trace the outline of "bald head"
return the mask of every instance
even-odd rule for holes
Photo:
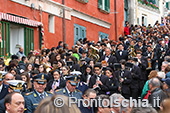
[[[157,78],[152,78],[151,80],[150,78],[149,85],[150,90],[152,90],[156,88],[160,88],[160,80]]]
[[[23,47],[20,47],[19,50],[21,52],[23,52]]]

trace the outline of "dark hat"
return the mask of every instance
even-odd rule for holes
[[[80,80],[80,78],[81,72],[77,71],[74,71],[70,73],[71,75],[67,77],[66,76],[67,81],[69,81],[71,85],[76,86]]]
[[[21,80],[10,80],[6,82],[9,84],[9,88],[13,90],[15,92],[21,92],[23,89],[23,85],[25,82]]]
[[[165,78],[167,79],[162,79],[162,81],[164,81],[168,86],[169,88],[170,86],[170,78]]]
[[[132,68],[133,67],[133,63],[128,62],[124,65],[128,68]]]
[[[122,68],[120,63],[114,63],[113,67],[114,65],[114,70],[121,70]]]
[[[45,84],[47,82],[48,76],[46,74],[42,73],[39,74],[33,77],[33,80],[37,82],[39,84]]]

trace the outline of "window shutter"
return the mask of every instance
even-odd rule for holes
[[[105,10],[108,12],[110,12],[110,0],[105,0]]]
[[[144,25],[147,26],[147,17],[144,17]]]
[[[76,24],[74,24],[74,44],[76,44],[76,42],[79,38],[80,34],[79,26]]]
[[[101,32],[99,32],[99,41],[100,41],[105,38],[109,39],[109,35],[105,33]]]
[[[166,7],[169,11],[169,2],[166,2]]]
[[[98,0],[98,8],[103,9],[102,6],[103,8],[102,1],[102,0]]]
[[[82,26],[80,26],[80,38],[82,39],[86,38],[86,28]]]

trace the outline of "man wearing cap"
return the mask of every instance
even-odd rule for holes
[[[65,79],[67,79],[66,86],[65,88],[57,90],[56,93],[56,94],[60,94],[65,95],[69,97],[76,97],[77,99],[81,99],[82,97],[82,92],[77,89],[76,88],[80,80],[80,79],[79,75],[82,74],[78,71],[74,71],[70,73],[72,74]]]
[[[26,107],[27,111],[25,112],[29,113],[33,113],[40,102],[40,101],[46,97],[51,96],[53,95],[49,92],[44,91],[46,87],[47,83],[47,78],[48,76],[46,74],[42,73],[39,74],[33,77],[34,82],[33,83],[34,87],[34,91],[29,93],[25,94]]]
[[[5,85],[3,82],[3,75],[4,74],[0,73],[0,100],[4,98],[9,92],[8,91],[8,85]]]
[[[15,92],[22,93],[23,89],[23,85],[25,82],[21,80],[10,80],[6,82],[9,84],[8,90],[9,94],[13,92]],[[5,113],[5,109],[4,100],[6,98],[2,98],[4,99],[0,100],[0,113]]]

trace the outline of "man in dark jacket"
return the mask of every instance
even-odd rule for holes
[[[118,62],[123,59],[125,59],[127,62],[128,58],[128,51],[124,50],[124,48],[123,44],[119,44],[118,46],[118,50],[116,51],[115,55],[118,61]]]
[[[160,87],[160,82],[158,78],[154,78],[150,80],[149,83],[149,88],[151,92],[151,94],[150,94],[148,99],[150,104],[153,106],[151,107],[153,107],[157,110],[161,109],[160,108],[160,104],[166,97],[167,99],[167,96]]]
[[[125,68],[126,61],[124,60],[122,60],[120,61],[122,69],[121,70],[115,71],[115,74],[118,80],[119,80],[120,86],[119,91],[121,92],[122,96],[126,98],[127,99],[129,99],[131,95],[130,87],[132,79],[131,72],[126,69]]]
[[[99,61],[100,62],[104,60],[110,65],[108,66],[113,66],[114,63],[117,63],[117,60],[115,56],[111,55],[111,50],[109,48],[105,48],[105,55],[102,56]]]
[[[97,75],[93,75],[90,79],[89,86],[89,88],[93,88],[93,89],[97,90],[98,94],[106,94],[107,90],[108,92],[109,82],[109,78],[105,75],[104,75],[101,73],[102,69],[101,70],[101,65],[97,64],[94,66],[95,74]]]

